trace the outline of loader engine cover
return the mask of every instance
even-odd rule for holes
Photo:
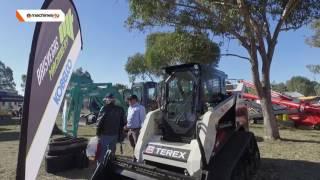
[[[181,149],[169,147],[156,145],[151,144],[149,145],[148,145],[143,153],[149,155],[154,156],[161,157],[169,159],[183,162],[187,162],[188,158],[189,158],[190,150]]]

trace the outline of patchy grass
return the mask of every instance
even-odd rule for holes
[[[320,131],[310,130],[302,130],[290,128],[281,128],[280,133],[283,140],[273,141],[263,141],[263,125],[251,125],[251,129],[255,134],[258,141],[262,159],[261,166],[255,179],[260,180],[320,180]],[[11,120],[0,120],[0,154],[2,155],[0,161],[0,177],[5,180],[10,179],[15,179],[15,173],[17,158],[19,132],[20,127],[16,118]],[[39,180],[48,179],[52,180],[75,179],[89,179],[95,167],[95,162],[91,162],[90,168],[78,170],[78,169],[61,173],[55,175],[46,173],[43,161],[38,177]],[[79,136],[88,138],[93,137],[95,133],[95,129],[89,126],[83,127],[79,126]],[[123,147],[125,155],[132,155],[132,150],[127,142]],[[119,145],[117,149],[119,151]]]
[[[262,125],[252,125],[250,130],[255,133],[258,143],[262,159],[261,162],[261,166],[256,179],[267,180],[320,180],[320,131],[314,130],[304,130],[292,128],[281,128],[280,130],[281,140],[273,141],[263,141],[264,130]]]

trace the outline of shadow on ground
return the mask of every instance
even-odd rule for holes
[[[90,179],[95,169],[95,164],[91,163],[89,167],[90,168],[80,169],[76,169],[68,171],[57,173],[54,175],[58,176],[68,179]]]
[[[0,132],[3,131],[10,131],[12,129],[4,128],[0,127]]]
[[[7,141],[15,141],[19,139],[19,134],[21,133],[17,132],[0,132],[0,142]]]
[[[278,159],[262,158],[261,161],[261,165],[259,170],[256,176],[255,176],[254,180],[320,180],[320,163],[306,161]],[[77,169],[69,171],[58,173],[54,175],[69,179],[90,179],[96,165],[92,164],[89,168],[83,169]]]
[[[20,123],[20,119],[16,118],[12,119],[6,119],[8,118],[4,119],[1,119],[0,122],[0,126],[4,126],[19,125]]]
[[[290,142],[305,143],[313,143],[320,144],[320,141],[308,140],[301,140],[293,139],[281,138],[282,141]]]
[[[256,177],[255,180],[320,180],[320,163],[306,161],[296,160],[274,159],[266,158],[262,158],[261,161],[261,165]]]

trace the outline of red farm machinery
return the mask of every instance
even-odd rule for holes
[[[275,115],[283,115],[283,114],[287,115],[290,120],[294,121],[295,126],[306,126],[317,129],[320,127],[320,105],[313,103],[309,101],[295,98],[287,96],[281,93],[271,90],[271,94],[273,107]],[[242,80],[229,80],[229,89],[232,89],[232,91],[242,91],[243,98],[247,100],[249,106],[252,110],[250,114],[250,118],[254,120],[257,119],[262,118],[261,108],[260,104],[260,100],[258,96],[253,93],[255,91],[248,91],[249,89],[254,90],[255,88],[254,84],[248,81]]]

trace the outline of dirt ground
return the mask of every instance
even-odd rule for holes
[[[258,141],[262,159],[260,169],[254,179],[261,180],[320,180],[320,130],[303,130],[291,128],[281,128],[280,133],[283,140],[273,141],[263,141],[263,125],[251,125],[251,129],[255,134]],[[17,119],[13,119],[9,120],[0,120],[0,152],[1,156],[0,163],[0,179],[15,179],[15,172],[17,159],[18,143],[20,126]],[[94,164],[92,161],[90,168],[65,172],[54,175],[46,173],[44,167],[44,163],[43,163],[38,176],[38,180],[48,179],[52,180],[75,179],[88,179],[92,173],[94,168]],[[94,128],[86,126],[88,127],[80,127],[79,132],[79,136],[89,138],[94,135]],[[124,146],[124,154],[131,155],[132,150],[126,143]]]

